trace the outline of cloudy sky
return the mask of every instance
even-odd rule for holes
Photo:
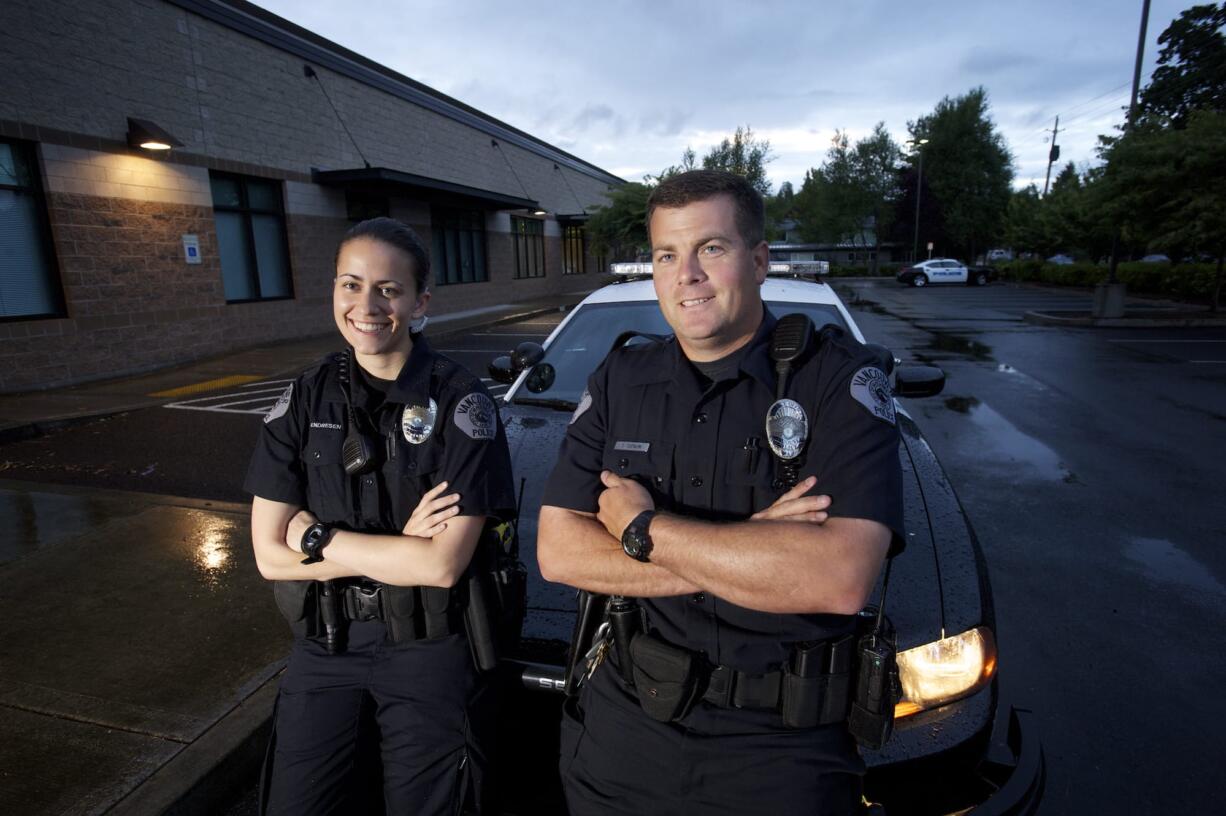
[[[800,184],[807,169],[820,164],[836,128],[858,139],[883,120],[897,141],[907,139],[907,122],[931,111],[939,100],[982,84],[989,92],[993,117],[1013,153],[1018,187],[1034,181],[1042,188],[1052,120],[1060,115],[1061,162],[1093,163],[1096,137],[1122,120],[1130,88],[1143,0],[704,0],[609,0],[562,3],[495,2],[491,0],[256,0],[258,5],[631,181],[677,162],[688,145],[700,155],[742,124],[770,141],[776,158],[769,166],[771,182]],[[1142,84],[1155,66],[1158,35],[1194,0],[1152,0]]]

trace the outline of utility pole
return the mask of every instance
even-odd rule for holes
[[[913,254],[912,264],[918,262],[918,237],[922,183],[923,166],[922,162],[923,158],[922,146],[928,143],[928,138],[914,140],[908,140],[904,143],[913,147],[918,156],[918,173],[916,187],[916,203]]]
[[[1093,316],[1114,318],[1122,317],[1124,313],[1125,287],[1118,279],[1117,272],[1121,228],[1117,222],[1113,235],[1108,281],[1096,286]],[[1140,79],[1150,6],[1150,0],[1144,0],[1139,32],[1129,112],[1124,131],[1126,135],[1135,122]]]
[[[1049,159],[1043,192],[1043,196],[1046,197],[1048,191],[1052,166],[1055,161],[1059,159],[1060,152],[1059,147],[1056,143],[1058,132],[1059,117],[1058,114],[1055,118],[1054,127],[1052,133],[1052,144],[1049,153]]]

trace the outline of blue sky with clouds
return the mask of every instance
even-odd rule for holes
[[[1094,163],[1096,137],[1121,121],[1129,94],[1143,0],[843,0],[705,0],[609,0],[563,4],[512,3],[483,0],[255,0],[266,9],[630,180],[677,163],[687,145],[700,154],[743,124],[772,143],[771,181],[799,186],[807,169],[820,164],[836,128],[857,139],[882,120],[899,142],[907,138],[906,123],[930,111],[940,99],[982,85],[988,90],[994,120],[1013,154],[1018,186],[1034,181],[1042,188],[1052,119],[1060,114],[1061,162]],[[1152,0],[1142,80],[1154,69],[1159,35],[1193,0]]]

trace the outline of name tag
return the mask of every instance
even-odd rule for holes
[[[649,451],[650,443],[644,442],[620,441],[615,443],[614,450],[619,451],[638,452],[645,453]]]

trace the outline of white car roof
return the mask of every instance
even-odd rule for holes
[[[858,326],[834,290],[825,283],[805,279],[785,278],[767,278],[761,287],[761,297],[768,302],[784,302],[826,305],[836,308],[856,339],[862,343],[866,341]],[[563,320],[546,341],[546,346],[577,311],[586,305],[643,301],[656,301],[656,295],[651,280],[635,280],[607,285],[589,295]]]

